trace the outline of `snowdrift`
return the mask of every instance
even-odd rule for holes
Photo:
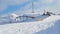
[[[58,15],[53,15],[47,18],[42,21],[28,22],[30,23],[25,22],[27,23],[18,23],[10,24],[0,25],[0,34],[32,34],[40,31],[45,30],[52,27],[52,25],[53,27],[55,23],[60,22],[57,20],[60,20],[60,16]]]

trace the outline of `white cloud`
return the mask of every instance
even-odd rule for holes
[[[12,5],[21,4],[30,0],[6,0],[7,3]]]
[[[6,9],[9,5],[19,5],[25,2],[32,1],[30,0],[1,0],[1,4],[0,5],[2,4],[4,5],[0,6],[1,7],[0,10],[2,10]],[[42,2],[52,2],[52,0],[42,0]],[[34,2],[34,4],[41,3],[39,2]]]
[[[53,0],[46,0],[46,2],[53,2]]]
[[[34,10],[39,12],[39,11],[42,11],[42,10],[46,9],[48,12],[49,10],[55,11],[57,9],[59,10],[60,8],[59,7],[60,6],[59,4],[60,4],[60,1],[59,0],[56,0],[56,4],[51,6],[46,5],[46,3],[51,3],[54,2],[55,0],[39,0],[34,2],[34,6],[35,7]],[[27,2],[32,0],[5,0],[4,1],[2,0],[2,2],[3,3],[2,6],[0,5],[1,8],[0,8],[0,10],[3,10],[6,9],[9,5],[19,5],[25,2]],[[32,11],[31,7],[32,8],[32,3],[30,3],[26,5],[22,8],[20,10],[14,11],[17,12],[18,11],[19,13],[22,10],[27,12],[27,11]],[[44,4],[43,6],[42,4]],[[58,5],[57,4],[58,4]],[[42,5],[42,6],[41,5]]]
[[[1,4],[0,5],[0,11],[5,10],[8,6],[4,4],[5,5]]]
[[[3,10],[8,9],[6,8],[10,5],[19,5],[23,3],[30,1],[28,0],[1,0],[0,3],[1,1],[0,6],[0,11]]]
[[[42,0],[42,3],[52,3],[54,1],[52,0]]]

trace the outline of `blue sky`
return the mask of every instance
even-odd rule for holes
[[[41,12],[39,13],[43,12],[44,8],[45,9],[48,11],[52,11],[56,13],[60,13],[60,0],[5,0],[0,0],[0,15],[5,15],[13,13],[17,13],[18,14],[27,12],[31,12],[32,10],[32,1],[34,2],[34,8],[35,12]]]

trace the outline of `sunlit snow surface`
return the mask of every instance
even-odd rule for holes
[[[0,34],[42,34],[40,33],[41,31],[45,31],[43,32],[41,33],[44,34],[42,33],[46,32],[47,32],[46,34],[50,34],[48,33],[49,32],[43,30],[47,30],[49,28],[55,27],[55,22],[56,23],[59,23],[60,21],[60,16],[58,15],[53,15],[47,18],[42,21],[29,22],[28,24],[28,22],[22,23],[18,23],[10,24],[0,25]],[[56,30],[52,30],[54,31],[51,30],[53,29],[49,29],[53,32],[50,33],[51,34],[54,34],[52,33]],[[55,34],[57,31],[54,33]],[[58,32],[57,34],[59,34]],[[56,26],[57,27],[59,26]],[[60,28],[58,28],[58,29],[59,29]]]

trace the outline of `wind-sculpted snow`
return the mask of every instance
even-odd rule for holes
[[[52,27],[53,25],[54,27],[55,22],[56,24],[59,19],[60,21],[60,16],[58,15],[53,16],[55,15],[53,15],[47,18],[42,21],[28,22],[30,23],[26,22],[24,23],[20,23],[10,24],[0,25],[0,34],[32,34],[40,31],[45,30]]]

